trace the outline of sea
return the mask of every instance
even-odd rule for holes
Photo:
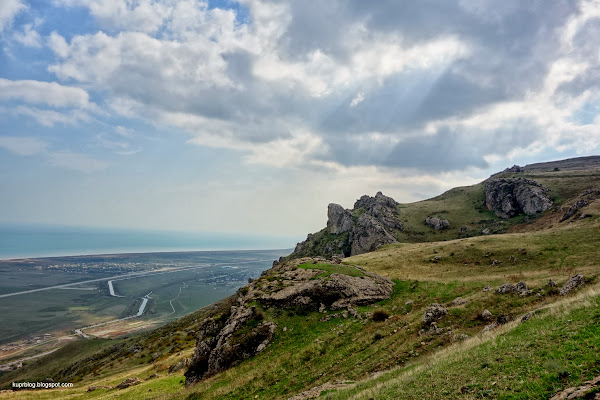
[[[258,235],[219,233],[206,233],[159,231],[148,231],[121,229],[33,225],[0,225],[0,260],[5,259],[107,254],[168,252],[197,251],[287,249],[293,248],[300,238],[280,235]]]

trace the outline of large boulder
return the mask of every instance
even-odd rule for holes
[[[553,205],[547,194],[549,190],[537,182],[532,180],[520,178],[518,179],[500,179],[491,179],[485,183],[485,204],[488,209],[493,211],[499,218],[510,218],[522,213],[529,215],[534,215],[545,211]]]
[[[577,274],[573,276],[564,284],[559,293],[561,295],[565,295],[578,288],[585,284],[585,280],[584,276],[580,274]]]
[[[435,230],[438,231],[448,227],[450,225],[448,220],[446,219],[442,219],[438,217],[427,217],[425,221],[425,224],[429,226]]]
[[[343,233],[349,231],[353,228],[354,222],[352,217],[352,213],[348,210],[346,210],[341,206],[334,203],[328,204],[328,219],[327,224],[328,232],[334,234],[338,234]]]

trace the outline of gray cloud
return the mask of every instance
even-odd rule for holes
[[[152,13],[152,24],[160,24],[178,41],[142,33],[75,37],[68,45],[55,38],[57,63],[50,69],[62,79],[83,82],[112,95],[135,101],[144,119],[169,113],[169,122],[195,135],[208,133],[226,138],[224,146],[243,147],[289,140],[293,143],[315,143],[309,140],[293,141],[296,130],[307,131],[320,139],[330,152],[316,156],[319,160],[327,157],[343,165],[374,165],[444,171],[486,167],[485,155],[503,155],[533,145],[545,128],[533,116],[508,116],[505,123],[497,123],[502,114],[493,109],[503,103],[531,101],[531,94],[544,92],[553,63],[566,56],[585,62],[591,55],[599,29],[595,21],[582,24],[572,40],[576,51],[565,51],[561,44],[564,26],[582,10],[577,3],[566,1],[434,1],[404,2],[381,0],[376,2],[352,1],[292,1],[288,3],[248,0],[249,23],[240,25],[218,15],[195,9],[203,22],[202,28],[156,19],[158,14]],[[591,66],[583,73],[561,83],[560,90],[575,96],[591,85],[598,87],[598,66]],[[481,114],[495,120],[495,126],[477,131],[465,121]],[[373,134],[383,135],[384,141],[368,144]]]

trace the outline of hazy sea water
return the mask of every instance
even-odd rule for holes
[[[63,227],[55,226],[22,226],[0,225],[0,259],[78,255],[157,252],[213,250],[248,250],[292,248],[299,239],[293,237],[213,233],[162,232],[96,228]]]

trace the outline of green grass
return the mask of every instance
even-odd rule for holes
[[[325,272],[319,274],[314,278],[323,277],[327,277],[333,274],[340,274],[357,277],[364,276],[365,273],[359,269],[345,265],[337,265],[325,263],[306,263],[298,265],[298,268],[303,269],[321,270]]]
[[[351,389],[327,394],[326,399],[397,399],[450,398],[546,399],[566,387],[575,386],[600,374],[600,297],[595,296],[580,301],[575,309],[565,306],[548,309],[537,314],[525,323],[515,325],[507,331],[489,339],[475,339],[476,345],[458,346],[426,361],[405,369],[397,369],[375,379],[366,381]]]

